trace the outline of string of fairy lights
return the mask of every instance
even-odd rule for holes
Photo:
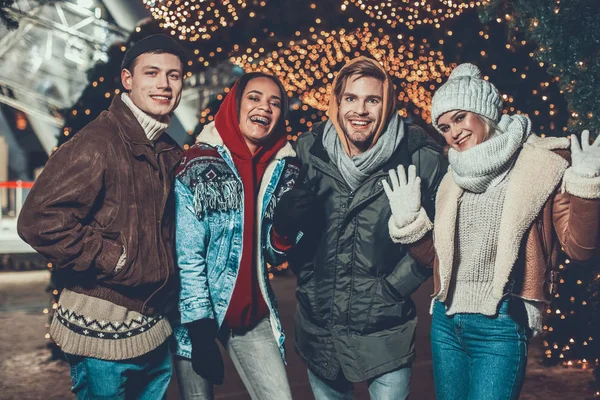
[[[550,359],[558,357],[562,366],[567,367],[576,367],[584,369],[591,368],[598,365],[599,359],[573,358],[568,354],[575,345],[588,347],[594,339],[594,335],[588,335],[582,332],[573,332],[565,343],[560,343],[556,340],[542,340],[545,358]],[[584,283],[581,279],[576,279],[575,284],[581,289],[575,293],[568,293],[568,306],[551,305],[546,308],[546,316],[543,328],[544,333],[551,333],[555,331],[555,318],[563,322],[576,316],[576,309],[586,308],[589,304],[586,300],[582,299]],[[553,120],[559,113],[559,109],[549,96],[552,91],[563,93],[557,86],[560,80],[559,76],[552,79],[540,81],[538,87],[532,90],[532,95],[540,98],[547,107],[546,112],[550,122],[548,126],[540,126],[540,133],[546,129],[553,131],[557,129],[567,133],[567,125],[560,128],[556,126]],[[558,282],[560,288],[554,295],[554,299],[559,299],[561,295],[560,287],[566,283],[566,279],[563,275],[571,262],[568,257],[557,267],[560,275]],[[527,67],[522,71],[513,66],[508,73],[512,73],[516,79],[532,79],[536,74]],[[514,35],[505,46],[506,51],[515,51],[528,45],[527,40],[518,40]],[[504,112],[521,112],[512,105],[514,99],[512,95],[502,94],[505,104]],[[478,33],[486,40],[490,40],[490,34],[486,28]],[[481,53],[480,66],[486,65],[487,55],[482,49]],[[502,18],[497,18],[494,22],[501,24],[510,19],[510,15],[506,15]],[[577,120],[579,116],[576,112],[568,111],[570,118]],[[534,109],[531,114],[537,116],[544,112],[539,109]],[[499,67],[495,64],[487,64],[489,68],[494,71]],[[547,67],[543,62],[537,62],[540,68]],[[535,58],[534,51],[528,53],[529,58]],[[532,21],[532,27],[537,26],[538,21]],[[596,397],[600,397],[600,393],[595,393]],[[600,273],[595,277],[600,280]],[[537,51],[544,51],[543,47]]]
[[[445,65],[442,52],[431,50],[426,38],[418,42],[411,36],[397,35],[397,43],[380,28],[374,32],[367,26],[360,29],[348,32],[344,30],[317,33],[313,30],[308,39],[290,40],[285,48],[282,42],[277,43],[280,50],[265,54],[264,48],[255,48],[249,47],[240,55],[231,57],[230,61],[243,68],[246,72],[257,71],[273,73],[281,80],[289,95],[297,95],[303,103],[317,110],[327,110],[332,90],[332,83],[340,67],[352,58],[362,55],[369,55],[381,63],[390,74],[397,79],[398,99],[401,105],[399,112],[403,117],[408,115],[406,103],[410,102],[415,106],[413,112],[420,115],[425,121],[430,122],[429,106],[433,90],[449,75],[451,68]]]
[[[161,26],[182,40],[194,41],[211,39],[211,33],[231,25],[238,20],[241,12],[246,11],[250,17],[256,16],[257,9],[266,6],[266,1],[232,0],[213,1],[209,2],[205,0],[142,0],[154,18],[161,21]],[[394,28],[399,24],[404,24],[409,30],[421,25],[430,25],[440,29],[442,21],[459,16],[465,9],[472,8],[485,4],[487,0],[473,1],[431,0],[341,0],[340,8],[343,12],[351,5],[357,7],[366,13],[371,18],[384,21]]]
[[[286,128],[289,140],[295,140],[302,131],[309,129],[314,123],[325,120],[333,81],[340,68],[350,59],[360,55],[367,55],[379,61],[391,75],[397,89],[400,115],[406,117],[413,114],[429,124],[431,97],[435,90],[449,76],[454,64],[446,60],[443,51],[436,50],[455,34],[443,24],[467,11],[481,5],[487,1],[417,0],[338,0],[341,12],[350,14],[352,8],[361,10],[370,21],[355,29],[326,30],[317,27],[323,23],[323,18],[315,18],[315,26],[295,32],[291,39],[277,41],[275,33],[267,31],[265,35],[270,41],[251,37],[243,44],[221,44],[208,52],[198,47],[194,52],[196,58],[189,63],[190,70],[202,70],[208,68],[224,56],[247,72],[260,71],[274,74],[281,80],[289,95],[293,98]],[[233,26],[242,17],[256,18],[268,5],[268,1],[246,0],[225,0],[221,1],[197,0],[143,0],[155,18],[167,32],[180,40],[189,42],[208,41],[217,30]],[[559,116],[564,119],[566,113],[576,121],[579,117],[576,112],[565,109],[551,94],[559,92],[560,77],[540,81],[531,92],[541,105],[527,109],[531,117],[541,116],[549,120],[549,124],[538,126],[537,134],[567,132],[567,127],[555,122]],[[542,62],[534,62],[534,49],[529,52],[530,63],[511,66],[492,61],[486,49],[482,49],[476,62],[488,80],[495,72],[513,76],[515,81],[529,82],[537,77],[536,68],[550,67]],[[597,364],[597,360],[568,360],[568,353],[576,342],[586,346],[595,339],[590,336],[583,339],[572,337],[567,344],[544,340],[545,357],[565,359],[564,365],[586,368]],[[100,76],[91,81],[91,86],[107,99],[119,94],[121,90],[110,76]],[[493,50],[502,53],[505,60],[511,59],[511,54],[532,47],[526,40],[518,39],[516,34],[510,37],[503,48]],[[429,27],[440,31],[441,37],[434,43],[415,35],[417,27]],[[219,107],[212,106],[199,112],[199,124],[211,123]],[[520,113],[513,94],[504,92],[505,113]],[[568,319],[575,311],[549,307],[545,313],[563,320]],[[91,109],[83,105],[71,109],[72,115],[89,115]],[[491,30],[486,26],[477,34],[485,40],[491,40]],[[510,14],[495,19],[496,24],[503,24],[510,20]],[[570,302],[585,305],[585,301],[570,295]],[[543,330],[551,333],[555,327],[548,321]],[[222,100],[230,88],[225,88],[216,100]],[[73,131],[66,126],[62,132],[68,137]],[[570,261],[566,259],[558,268],[561,272]],[[532,20],[532,29],[540,22]],[[459,42],[455,45],[460,48],[464,45]],[[355,22],[351,15],[347,21]],[[314,2],[309,8],[316,9]],[[561,276],[559,283],[565,283]]]
[[[317,29],[311,26],[307,36],[298,31],[294,35],[303,39],[286,43],[278,42],[278,49],[270,52],[260,45],[258,38],[252,38],[249,45],[236,45],[230,50],[232,62],[240,66],[246,71],[258,70],[273,73],[281,79],[291,95],[298,95],[303,103],[318,110],[325,110],[331,90],[332,76],[353,53],[347,49],[349,42],[360,48],[361,52],[354,51],[354,55],[364,53],[369,54],[384,64],[389,60],[392,67],[397,63],[401,72],[410,62],[416,70],[423,68],[423,62],[428,64],[427,71],[433,63],[444,69],[443,55],[439,51],[432,55],[421,54],[416,62],[410,59],[414,37],[406,35],[398,35],[398,41],[410,43],[389,49],[386,55],[384,45],[391,46],[392,39],[387,35],[381,38],[382,28],[376,29],[374,23],[355,32],[333,31],[316,33]],[[373,1],[369,0],[344,0],[339,3],[342,11],[350,5],[363,9],[374,20],[384,20],[394,26],[388,17],[393,16],[403,19],[407,26],[431,25],[441,27],[440,21],[460,15],[464,10],[485,4],[487,0],[477,1],[427,0],[414,1],[404,0]],[[214,19],[201,19],[210,11],[215,12],[215,2],[201,1],[158,1],[144,0],[154,17],[164,25],[166,18],[178,26],[177,30],[171,29],[171,34],[183,40],[198,40],[185,32],[195,32],[199,29],[208,30],[209,22],[214,23],[210,29],[217,30]],[[406,99],[415,106],[414,112],[426,122],[430,123],[429,110],[431,93],[441,81],[438,76],[429,83],[428,74],[419,75],[399,76],[396,70],[395,75],[398,79],[400,105]],[[531,110],[532,116],[547,115],[552,119],[558,112],[546,93],[551,82],[540,82],[540,88],[533,91],[533,95],[539,95],[549,106],[548,110]],[[228,51],[219,46],[215,51],[200,55],[199,49],[194,52],[200,56],[194,66],[201,68],[209,67],[214,56]],[[266,1],[223,1],[223,6],[245,9],[249,7],[265,7]],[[229,13],[229,19],[223,14],[219,23],[223,26],[231,26],[238,18]],[[504,98],[507,102],[506,112],[521,112],[511,105],[513,97],[507,94]],[[527,79],[529,74],[514,67],[512,71],[516,78]],[[555,123],[539,127],[539,132],[556,130]],[[527,43],[507,43],[507,51]],[[408,116],[408,110],[403,106],[399,115]],[[320,60],[317,67],[311,64],[312,60]],[[483,32],[479,33],[488,40],[489,34]],[[323,20],[316,17],[315,24],[320,24]],[[339,57],[340,50],[346,51],[343,57]],[[482,51],[482,64],[487,55]],[[194,13],[198,16],[195,20],[189,16]],[[497,65],[491,65],[491,69],[496,69]],[[315,10],[314,3],[309,6]],[[354,22],[351,16],[348,22]],[[453,31],[446,31],[449,36]]]
[[[548,108],[546,112],[551,121],[548,127],[542,126],[540,128],[541,130],[548,129],[552,131],[559,129],[552,120],[558,115],[559,111],[555,104],[550,100],[550,92],[554,89],[563,95],[563,90],[558,89],[557,85],[561,78],[557,76],[546,81],[540,81],[538,88],[532,90],[532,95],[539,97],[544,103],[548,104]],[[523,39],[519,40],[514,36],[506,43],[505,48],[508,51],[513,51],[521,47],[527,46],[528,42]],[[515,79],[531,79],[536,75],[531,74],[528,66],[523,70],[519,70],[513,66],[510,71],[515,77]],[[510,20],[511,16],[507,14],[502,18],[497,18],[496,23],[500,24]],[[490,35],[486,32],[480,30],[479,35],[484,37],[487,41]],[[543,110],[536,109],[532,111],[532,115],[539,116]],[[579,118],[577,112],[569,112],[571,118]],[[547,67],[544,62],[539,62],[538,65],[541,69]],[[535,53],[532,51],[527,54],[532,60],[535,56]],[[512,96],[505,97],[511,104],[514,100]],[[563,126],[561,129],[564,133],[568,130],[567,126]],[[497,66],[492,63],[491,68],[496,71]],[[486,56],[482,50],[482,61]],[[514,112],[514,108],[510,107],[509,111]],[[519,33],[517,28],[515,33]],[[533,24],[537,24],[535,21]]]
[[[561,306],[557,303],[547,307],[545,322],[542,329],[546,334],[553,333],[558,322],[568,324],[567,320],[581,317],[576,314],[583,311],[590,305],[585,297],[585,282],[580,278],[565,277],[567,269],[572,262],[569,258],[565,257],[563,262],[558,265],[559,277],[558,281],[559,289],[554,295],[555,300],[560,299],[561,295],[560,287],[568,283],[578,288],[577,290],[561,294],[568,297],[567,301],[563,300]],[[576,367],[584,369],[592,368],[600,363],[598,358],[574,357],[570,354],[576,346],[583,347],[591,346],[595,336],[586,330],[571,333],[570,337],[562,342],[558,340],[549,340],[547,334],[542,342],[545,358],[549,360],[558,358],[561,365],[565,367]],[[550,80],[539,82],[539,88],[533,89],[532,94],[548,104],[547,112],[551,122],[547,128],[554,130],[558,128],[554,126],[552,119],[558,115],[559,110],[551,100],[549,94],[551,88],[556,88],[561,78],[557,76]],[[506,50],[513,50],[521,46],[527,46],[527,40],[518,40],[514,36],[506,45]],[[585,124],[576,111],[567,111],[570,118],[580,126]],[[511,72],[517,77],[523,79],[530,79],[533,77],[525,71],[521,72],[512,67]],[[500,24],[510,21],[511,16],[507,14],[501,17],[496,18],[496,23]],[[534,18],[531,22],[531,29],[536,29],[540,22]],[[539,61],[539,68],[548,67],[544,62]],[[488,39],[486,32],[480,31],[480,35]],[[541,110],[533,110],[534,115],[540,115]],[[536,52],[544,52],[545,48],[539,47]],[[537,55],[532,51],[528,55],[533,58]],[[560,130],[568,132],[567,126],[563,126]],[[600,398],[600,392],[595,392],[595,398]],[[561,95],[565,92],[561,89],[556,89]],[[555,13],[559,13],[561,9],[555,8]],[[508,100],[505,94],[504,99],[512,102],[512,97]],[[600,279],[600,273],[593,278]],[[575,282],[567,282],[567,279],[573,279]],[[491,65],[492,69],[496,69],[496,65]],[[589,119],[593,115],[587,115]],[[514,30],[518,33],[518,28]]]
[[[232,0],[209,1],[205,0],[172,0],[166,1],[162,0],[142,0],[150,11],[154,19],[161,21],[160,26],[181,40],[188,40],[192,42],[210,39],[212,34],[221,28],[225,28],[238,21],[243,11],[251,18],[257,15],[255,9],[266,6],[266,1]]]
[[[554,121],[559,115],[559,109],[555,103],[551,98],[551,93],[564,93],[558,87],[559,77],[540,81],[537,88],[532,89],[531,95],[540,99],[544,109],[541,107],[530,109],[528,113],[523,113],[533,118],[542,115],[546,117],[550,120],[549,125],[538,125],[536,133],[543,135],[549,132],[556,133],[557,130],[564,132],[568,130],[567,126],[558,126]],[[500,72],[513,77],[515,81],[522,80],[530,80],[534,78],[538,72],[542,72],[545,65],[542,61],[536,64],[532,61],[530,65],[524,65],[519,68],[515,66],[509,66],[509,69]],[[530,44],[525,40],[520,40],[513,36],[506,44],[503,49],[497,49],[496,52],[504,51],[507,58],[513,53],[521,49],[525,49]],[[495,72],[501,67],[497,64],[489,61],[489,54],[484,50],[480,50],[480,60],[476,63],[482,71]],[[504,113],[520,113],[523,112],[514,106],[515,96],[508,94],[503,94],[502,96],[505,103],[504,108]],[[486,41],[491,39],[490,29],[486,27],[477,34]],[[530,58],[534,58],[535,54],[531,51],[527,54]],[[499,18],[496,22],[500,24],[504,21]],[[489,75],[484,75],[484,79],[489,80]],[[576,113],[570,115],[573,118],[577,117]],[[447,34],[452,36],[452,31],[448,31]],[[458,43],[457,46],[462,48],[462,43]]]
[[[266,0],[226,0],[217,2],[205,0],[143,0],[155,19],[174,36],[182,40],[194,41],[211,38],[211,33],[220,28],[232,26],[240,17],[241,13],[245,13],[251,18],[256,17],[267,4]],[[412,29],[418,26],[430,25],[441,29],[443,21],[457,17],[465,10],[485,5],[489,0],[470,1],[446,0],[340,0],[340,10],[347,10],[350,6],[364,10],[367,16],[377,21],[385,21],[393,28],[399,23]],[[305,103],[313,106],[318,103],[322,109],[322,101],[314,101],[317,96],[325,98],[328,92],[310,88],[315,92],[302,97],[314,99]],[[211,56],[201,56],[199,67],[209,67]],[[541,82],[541,88],[532,94],[538,94],[547,102],[548,96],[543,95],[544,84],[549,82]],[[511,19],[508,14],[503,18],[497,18],[498,23]],[[517,75],[524,79],[528,76],[526,71],[521,71]],[[570,115],[571,119],[578,119],[579,115],[571,110]],[[548,113],[551,117],[559,111],[551,108]],[[532,110],[533,115],[540,115],[543,110]],[[536,27],[540,21],[532,20],[532,28]],[[540,127],[540,130],[548,129],[554,131],[555,127]],[[507,49],[518,44],[507,43]],[[319,24],[322,19],[318,17],[315,22]],[[313,3],[310,8],[315,9],[317,5]],[[218,47],[217,52],[226,50]],[[568,127],[564,126],[561,130],[566,131]],[[253,38],[252,43],[256,43],[257,39]],[[558,5],[555,12],[560,12]],[[517,73],[515,66],[512,72]],[[350,16],[349,21],[354,21]],[[245,50],[250,50],[244,46]],[[534,57],[533,53],[529,56]]]
[[[570,359],[569,354],[574,346],[581,346],[586,347],[590,346],[594,340],[594,337],[585,332],[574,332],[565,343],[560,343],[555,340],[548,340],[547,335],[542,342],[546,359],[558,359],[561,365],[567,367],[578,367],[583,369],[587,369],[598,365],[598,358],[592,359],[583,358],[579,359]],[[577,299],[576,295],[584,294],[584,282],[580,279],[576,279],[575,284],[580,290],[576,293],[568,293],[568,302],[563,302],[563,306],[547,307],[546,310],[547,315],[543,327],[544,333],[552,333],[555,329],[555,321],[559,321],[565,324],[568,324],[566,320],[576,317],[576,309],[582,309],[590,305],[585,299]],[[563,273],[568,267],[571,262],[569,258],[565,258],[563,262],[558,266],[559,274]],[[567,283],[565,277],[559,276],[558,284],[563,285]],[[559,299],[561,295],[560,289],[554,295],[555,299]],[[600,280],[600,274],[596,274],[595,278]],[[596,397],[600,396],[600,393],[595,393]]]
[[[462,13],[464,9],[473,8],[482,5],[486,1],[470,1],[466,2],[447,0],[421,0],[417,1],[405,0],[343,0],[341,8],[344,12],[351,5],[357,7],[366,13],[366,15],[374,19],[384,21],[393,28],[400,24],[404,25],[409,29],[413,29],[421,25],[430,25],[439,29],[444,21],[458,16]]]
[[[277,43],[277,50],[268,52],[257,44],[255,37],[250,40],[254,47],[233,46],[234,54],[230,60],[247,71],[262,71],[275,74],[283,83],[290,96],[298,96],[304,104],[292,106],[292,110],[317,111],[300,119],[300,123],[308,128],[316,121],[326,118],[322,111],[327,109],[333,79],[343,64],[351,58],[363,54],[368,54],[381,62],[397,80],[399,89],[400,115],[407,117],[407,108],[401,106],[410,102],[414,107],[414,112],[426,121],[430,123],[429,107],[432,93],[448,74],[451,68],[445,63],[442,52],[431,50],[426,40],[421,43],[416,43],[413,37],[381,35],[381,28],[374,32],[368,26],[355,31],[321,32],[317,34],[314,28],[310,29],[311,34],[308,39],[292,40],[285,44],[281,41]],[[547,106],[547,110],[537,109],[531,111],[532,116],[538,116],[544,112],[550,119],[558,115],[558,110],[554,103],[550,101],[550,89],[559,79],[548,81],[542,81],[532,94],[542,99]],[[507,73],[514,74],[515,79],[531,79],[531,72],[528,65],[522,71],[513,66]],[[479,64],[483,70],[496,71],[499,67],[495,64],[486,63],[489,54],[482,50]],[[503,93],[506,113],[521,113],[513,104],[514,96]],[[514,41],[505,47],[507,54],[527,44],[525,41]],[[555,131],[555,124],[551,121],[548,127],[540,125],[538,134],[546,130]],[[211,114],[210,110],[204,110],[201,114],[200,123],[207,121]],[[478,34],[486,40],[490,40],[490,33],[483,30]],[[209,57],[198,57],[198,62],[208,63]],[[452,36],[452,31],[447,31],[447,35]],[[395,39],[401,44],[392,44]],[[288,134],[293,129],[288,126]],[[304,37],[298,32],[297,37]],[[567,131],[565,125],[562,130]]]

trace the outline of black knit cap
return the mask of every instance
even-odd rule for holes
[[[138,41],[130,48],[126,51],[122,64],[122,69],[129,69],[136,58],[142,54],[159,50],[163,52],[175,55],[180,58],[184,71],[187,64],[187,59],[185,50],[178,42],[169,36],[164,34],[155,34],[146,37]]]

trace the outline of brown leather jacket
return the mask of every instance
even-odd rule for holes
[[[18,220],[18,232],[21,238],[53,263],[65,286],[74,291],[104,299],[145,314],[152,314],[166,299],[174,274],[174,201],[172,187],[174,172],[182,153],[176,142],[166,134],[162,134],[153,146],[147,138],[141,126],[128,107],[116,96],[108,111],[103,112],[52,155],[27,198]],[[115,273],[115,268],[124,248],[126,253],[126,263]]]
[[[600,253],[600,199],[586,199],[575,196],[561,190],[561,181],[568,164],[568,151],[538,146],[525,146],[511,172],[501,224],[497,262],[494,279],[494,295],[499,299],[509,290],[516,295],[526,299],[548,302],[554,291],[555,269],[558,265],[558,255],[561,247],[572,260],[584,261]],[[436,204],[436,215],[434,231],[412,245],[409,251],[416,260],[434,268],[434,297],[444,302],[448,293],[452,268],[456,210],[462,191],[453,180],[449,172],[441,183]]]

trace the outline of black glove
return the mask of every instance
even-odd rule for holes
[[[218,327],[215,319],[202,319],[186,324],[191,342],[192,348],[192,364],[194,372],[203,378],[213,383],[219,385],[223,383],[224,373],[224,367],[221,355],[216,339]]]
[[[319,179],[315,177],[305,183],[304,181],[306,177],[308,169],[308,165],[303,165],[296,180],[297,184],[293,188],[282,195],[277,204],[274,212],[273,227],[277,235],[282,237],[295,239],[299,231],[303,231],[305,227],[310,226],[315,214],[315,210],[318,200],[317,194]]]

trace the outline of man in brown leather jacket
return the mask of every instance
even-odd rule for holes
[[[153,35],[140,41],[125,54],[121,77],[126,93],[115,97],[108,111],[103,112],[52,155],[28,197],[18,220],[18,232],[23,239],[53,263],[65,283],[50,330],[51,336],[64,351],[71,365],[72,391],[80,398],[119,398],[157,399],[163,397],[171,376],[170,356],[166,340],[171,334],[171,328],[164,315],[174,275],[173,241],[174,233],[174,207],[172,186],[175,168],[182,153],[177,143],[164,132],[181,97],[185,54],[181,46],[167,35]]]

